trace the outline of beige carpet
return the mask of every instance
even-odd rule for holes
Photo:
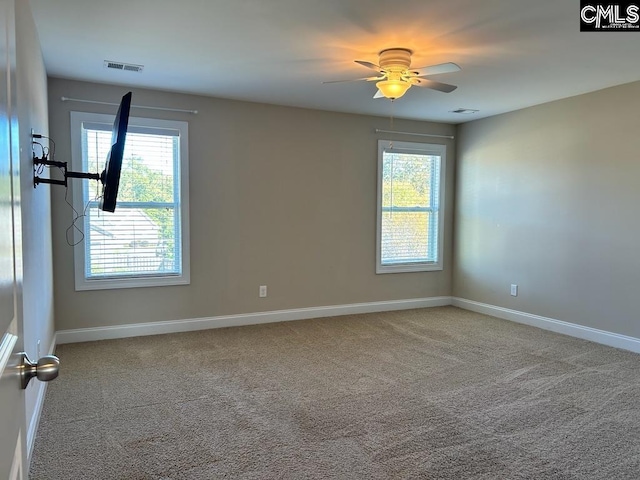
[[[640,356],[450,307],[363,315],[60,346],[61,374],[49,387],[31,465],[31,479],[327,479],[639,479],[640,471]]]

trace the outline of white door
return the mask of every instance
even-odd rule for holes
[[[22,270],[22,255],[19,247],[20,243],[19,159],[18,128],[15,100],[15,29],[14,0],[0,0],[0,433],[0,479],[25,479],[27,474],[23,470],[25,451],[25,434],[24,396],[17,370],[17,352],[22,351],[22,319],[19,304],[21,300]]]

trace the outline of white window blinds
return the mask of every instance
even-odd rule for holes
[[[84,224],[85,240],[85,278],[157,275],[177,275],[181,273],[179,228],[180,224],[179,153],[180,132],[162,131],[150,133],[148,128],[143,134],[139,129],[131,128],[127,134],[116,210],[112,215],[98,210],[95,186],[85,182],[85,198],[89,206]],[[97,129],[95,124],[88,127],[83,129],[83,143],[88,171],[98,171],[102,169],[111,144],[111,130]]]

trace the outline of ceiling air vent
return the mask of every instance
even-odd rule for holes
[[[135,72],[141,72],[145,66],[141,65],[131,64],[121,62],[117,62],[105,60],[104,65],[105,67],[110,69],[126,71]]]
[[[458,108],[458,109],[451,111],[450,112],[450,113],[465,114],[473,114],[479,112],[479,110],[472,109]]]

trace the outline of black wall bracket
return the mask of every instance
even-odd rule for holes
[[[68,184],[68,178],[85,178],[99,181],[102,180],[101,175],[97,173],[89,173],[69,171],[67,168],[67,162],[61,162],[47,159],[46,156],[40,157],[33,155],[34,179],[34,188],[41,184],[45,184],[62,185],[66,187]],[[41,165],[52,167],[57,167],[61,169],[63,173],[64,179],[54,179],[42,178],[37,175],[37,168]]]
[[[104,182],[103,174],[93,173],[89,173],[69,171],[67,167],[68,162],[61,162],[48,159],[48,151],[43,147],[42,150],[42,156],[39,157],[33,152],[33,178],[34,188],[41,184],[61,185],[67,187],[68,185],[68,178],[82,178],[91,179]],[[57,167],[63,172],[63,179],[57,179],[43,178],[37,175],[41,170],[40,166],[53,167]],[[37,134],[32,130],[31,135],[33,139],[39,138],[43,138],[43,135]],[[34,145],[37,144],[43,146],[38,143],[33,141]]]

